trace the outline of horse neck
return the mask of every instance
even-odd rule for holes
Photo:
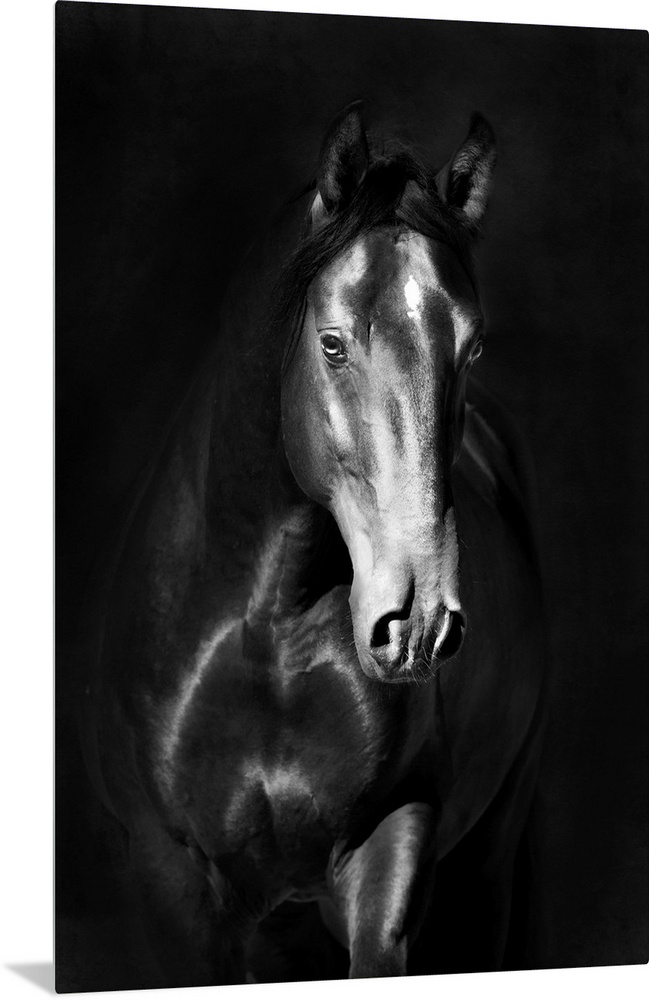
[[[245,618],[247,626],[258,635],[276,631],[284,623],[292,621],[313,602],[325,584],[326,576],[322,571],[332,525],[329,515],[318,505],[307,498],[297,486],[288,467],[281,444],[278,443],[260,528],[260,536],[255,551],[255,560]]]
[[[275,441],[267,454],[258,455],[259,437],[252,442],[240,440],[238,445],[239,469],[224,482],[223,475],[219,479],[221,491],[220,502],[210,507],[220,542],[212,554],[217,574],[225,567],[228,588],[236,597],[250,634],[254,634],[256,643],[266,648],[283,624],[292,621],[313,602],[326,586],[328,575],[323,566],[328,548],[327,540],[335,530],[332,519],[324,509],[305,496],[294,481],[285,457],[278,426]]]

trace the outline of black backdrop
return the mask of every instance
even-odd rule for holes
[[[480,109],[496,130],[500,160],[478,260],[491,334],[480,365],[485,379],[513,411],[536,456],[553,671],[551,712],[539,794],[531,964],[541,967],[641,962],[649,957],[647,849],[648,728],[646,519],[647,393],[647,36],[644,32],[61,3],[56,7],[57,608],[57,882],[59,990],[138,985],[137,967],[111,914],[113,840],[82,773],[70,707],[81,601],[96,554],[123,514],[130,488],[209,341],[218,336],[213,315],[229,275],[256,230],[287,195],[311,177],[322,134],[333,115],[350,100],[365,98],[369,125],[401,136],[439,164],[463,137],[472,110]]]

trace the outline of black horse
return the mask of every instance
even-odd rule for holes
[[[490,125],[476,114],[468,138],[437,175],[399,145],[368,143],[358,104],[335,119],[322,144],[316,183],[290,204],[276,228],[249,254],[224,304],[212,367],[200,374],[141,492],[114,562],[96,656],[84,688],[83,733],[89,771],[103,800],[128,831],[131,858],[152,942],[167,985],[235,983],[255,979],[357,977],[501,967],[506,945],[514,861],[532,795],[542,724],[543,629],[531,531],[525,453],[500,409],[469,375],[485,333],[470,250],[484,211],[496,158]],[[324,964],[306,970],[304,956],[318,954]]]

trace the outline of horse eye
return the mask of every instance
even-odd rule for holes
[[[321,337],[321,346],[326,359],[331,362],[338,363],[345,361],[347,356],[343,342],[337,337],[331,334],[326,334]]]
[[[473,348],[470,354],[469,361],[473,362],[479,358],[482,353],[483,347],[483,341],[478,341]]]

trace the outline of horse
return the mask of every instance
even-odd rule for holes
[[[533,796],[543,729],[544,627],[534,536],[532,472],[524,443],[505,411],[471,371],[482,350],[485,327],[473,256],[497,160],[494,133],[484,117],[474,113],[466,138],[441,170],[430,169],[404,143],[368,134],[359,101],[342,110],[324,134],[314,181],[286,204],[275,223],[249,251],[223,300],[211,363],[202,366],[146,476],[106,576],[106,596],[81,698],[82,736],[88,771],[101,799],[127,832],[131,873],[163,985],[180,986],[307,978],[399,976],[424,972],[499,969],[506,960],[516,860]]]

